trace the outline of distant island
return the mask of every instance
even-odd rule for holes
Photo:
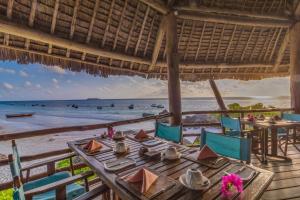
[[[98,98],[88,98],[85,100],[101,100]]]

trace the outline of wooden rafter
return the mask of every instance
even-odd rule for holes
[[[233,51],[233,57],[232,55],[231,61],[235,60],[234,59],[235,52],[238,48],[238,47],[240,44],[241,38],[242,40],[242,35],[244,34],[244,30],[243,28],[240,32],[240,34],[238,38],[238,40],[236,44],[235,49]]]
[[[274,15],[270,14],[261,14],[257,12],[253,12],[236,10],[228,9],[224,8],[210,7],[202,6],[192,7],[182,6],[178,6],[173,9],[175,9],[179,11],[191,11],[201,13],[214,13],[222,15],[230,15],[233,13],[236,15],[243,17],[253,18],[267,20],[271,20],[269,19],[276,20],[289,20],[289,16]],[[252,7],[255,8],[255,5]]]
[[[89,25],[88,33],[86,39],[86,43],[89,43],[91,39],[93,29],[95,20],[97,13],[97,12],[99,5],[100,0],[96,0],[95,2],[95,6],[94,7],[92,16],[91,21]],[[81,59],[84,60],[85,60],[86,53],[83,53]]]
[[[262,58],[264,50],[266,47],[265,47],[268,41],[267,39],[263,42],[263,47],[262,45],[261,50],[258,56],[258,59],[261,60],[262,60]],[[271,33],[273,32],[271,30],[273,29],[269,29],[267,35],[266,39],[267,37],[268,38],[272,36]]]
[[[196,24],[193,20],[192,22],[192,26],[190,34],[188,38],[187,44],[185,50],[183,60],[185,60],[187,55],[188,50],[192,36],[193,32],[194,34],[195,24]]]
[[[127,50],[128,50],[131,38],[134,27],[135,24],[138,17],[138,13],[140,5],[139,3],[138,3],[134,17],[131,27],[129,32],[127,41],[126,43],[125,52],[127,52]]]
[[[225,30],[225,25],[223,25],[221,33],[221,36],[219,40],[216,54],[214,60],[216,61],[218,57],[221,43],[222,42]]]
[[[160,25],[157,33],[156,40],[152,55],[152,59],[151,64],[149,68],[149,71],[151,71],[156,64],[158,58],[162,43],[165,33],[165,17],[163,17],[160,23]]]
[[[268,60],[270,62],[272,59],[276,48],[280,37],[282,32],[283,28],[280,28],[278,32],[277,36],[272,49],[271,52],[271,53]]]
[[[154,16],[151,23],[148,35],[147,34],[147,39],[145,48],[144,49],[143,55],[145,58],[148,48],[149,42],[151,38],[151,34],[153,29],[154,23],[156,19],[156,16]]]
[[[82,52],[87,52],[94,55],[99,55],[108,58],[116,59],[143,64],[149,65],[152,63],[148,60],[143,58],[132,56],[111,51],[91,46],[85,44],[79,43],[66,39],[62,38],[43,32],[18,24],[0,18],[0,32],[1,32],[32,40],[38,41],[44,43],[50,43],[56,46],[67,49],[71,49],[75,51]]]
[[[273,31],[275,32],[273,33],[271,38],[267,46],[267,48],[265,52],[263,60],[266,61],[267,56],[270,48],[273,40],[274,40],[276,35],[277,35],[278,30],[277,29]]]
[[[252,27],[252,29],[250,33],[249,37],[246,43],[245,48],[244,48],[242,53],[241,60],[242,62],[244,59],[244,57],[246,53],[246,51],[248,47],[250,41],[251,41],[253,34],[255,30],[255,27]]]
[[[78,10],[80,2],[80,0],[76,0],[75,2],[75,6],[74,6],[72,19],[71,24],[69,38],[71,39],[73,38],[76,26],[76,22],[77,18]],[[69,57],[70,57],[70,49],[67,49],[67,51],[66,56]]]
[[[38,4],[37,0],[32,0],[31,7],[30,15],[29,16],[28,23],[29,27],[33,27],[34,23],[35,15],[37,8],[37,4]],[[30,41],[29,39],[26,39],[25,44],[25,48],[28,49],[29,49]]]
[[[234,16],[224,15],[207,14],[204,14],[192,11],[178,11],[178,17],[182,19],[192,20],[205,21],[217,23],[231,24],[240,25],[256,26],[265,27],[289,27],[292,23],[292,21],[288,20],[265,19],[256,19],[245,17]]]
[[[200,38],[200,40],[197,48],[196,55],[194,60],[196,61],[198,59],[200,48],[201,48],[203,35],[206,27],[206,22],[204,22],[201,33]]]
[[[209,45],[205,59],[205,61],[207,61],[209,56],[212,43],[215,33],[217,24],[214,24],[213,30],[210,38]]]
[[[110,26],[111,18],[113,12],[113,8],[115,3],[115,0],[112,0],[110,7],[109,14],[108,16],[106,25],[104,33],[102,40],[102,44],[101,42],[102,47],[105,45],[107,34],[109,30]]]
[[[8,0],[7,3],[7,13],[6,15],[9,20],[13,19],[12,18],[12,16],[13,6],[14,0]],[[9,34],[5,34],[4,37],[4,43],[5,45],[9,45]]]
[[[55,0],[55,3],[53,13],[51,24],[51,26],[50,33],[53,34],[54,34],[56,25],[57,18],[59,5],[59,0]],[[48,51],[49,54],[53,53],[52,52],[52,44],[49,44]]]
[[[124,16],[126,9],[128,1],[129,0],[125,0],[124,6],[123,7],[121,16],[119,22],[115,37],[113,45],[113,49],[115,49],[117,44],[117,39],[119,35],[120,30],[122,25]]]
[[[134,52],[134,55],[136,55],[138,51],[138,48],[140,44],[143,34],[144,29],[147,21],[150,10],[150,7],[147,7],[146,13],[144,17],[142,25],[140,31],[137,43],[136,44]]]
[[[249,61],[251,62],[255,51],[257,45],[262,33],[262,28],[259,32],[259,33],[255,41],[253,48],[249,57]]]
[[[235,33],[236,33],[237,25],[235,25],[231,35],[231,37],[227,46],[226,53],[225,51],[224,61],[228,60],[227,59],[228,54],[232,44]]]
[[[278,52],[274,65],[274,70],[272,71],[277,72],[279,68],[279,67],[284,56],[285,51],[289,43],[290,39],[290,37],[289,30],[287,30],[282,43]]]

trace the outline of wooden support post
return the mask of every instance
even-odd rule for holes
[[[220,93],[214,80],[210,79],[209,82],[212,89],[216,98],[218,104],[220,109],[223,110],[227,110],[227,109]]]
[[[300,40],[299,36],[300,32],[300,22],[298,22],[291,28],[290,33],[290,61],[290,82],[291,102],[291,107],[295,109],[295,113],[296,113],[300,114]]]
[[[166,50],[168,70],[168,78],[169,108],[169,112],[172,113],[171,122],[172,125],[180,125],[182,116],[181,109],[181,93],[180,88],[179,65],[179,60],[177,30],[177,18],[173,12],[170,12],[166,17]]]

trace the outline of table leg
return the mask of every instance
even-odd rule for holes
[[[262,163],[266,163],[267,161],[267,157],[266,157],[268,153],[268,133],[267,129],[263,129],[261,132],[261,142],[262,158]]]
[[[273,156],[277,156],[278,145],[277,136],[277,128],[271,128],[271,155]]]

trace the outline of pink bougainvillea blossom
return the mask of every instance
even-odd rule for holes
[[[230,175],[223,176],[222,179],[222,187],[221,191],[223,196],[226,197],[227,197],[235,193],[235,192],[239,192],[239,193],[243,192],[243,182],[239,175],[233,174],[228,174]]]

